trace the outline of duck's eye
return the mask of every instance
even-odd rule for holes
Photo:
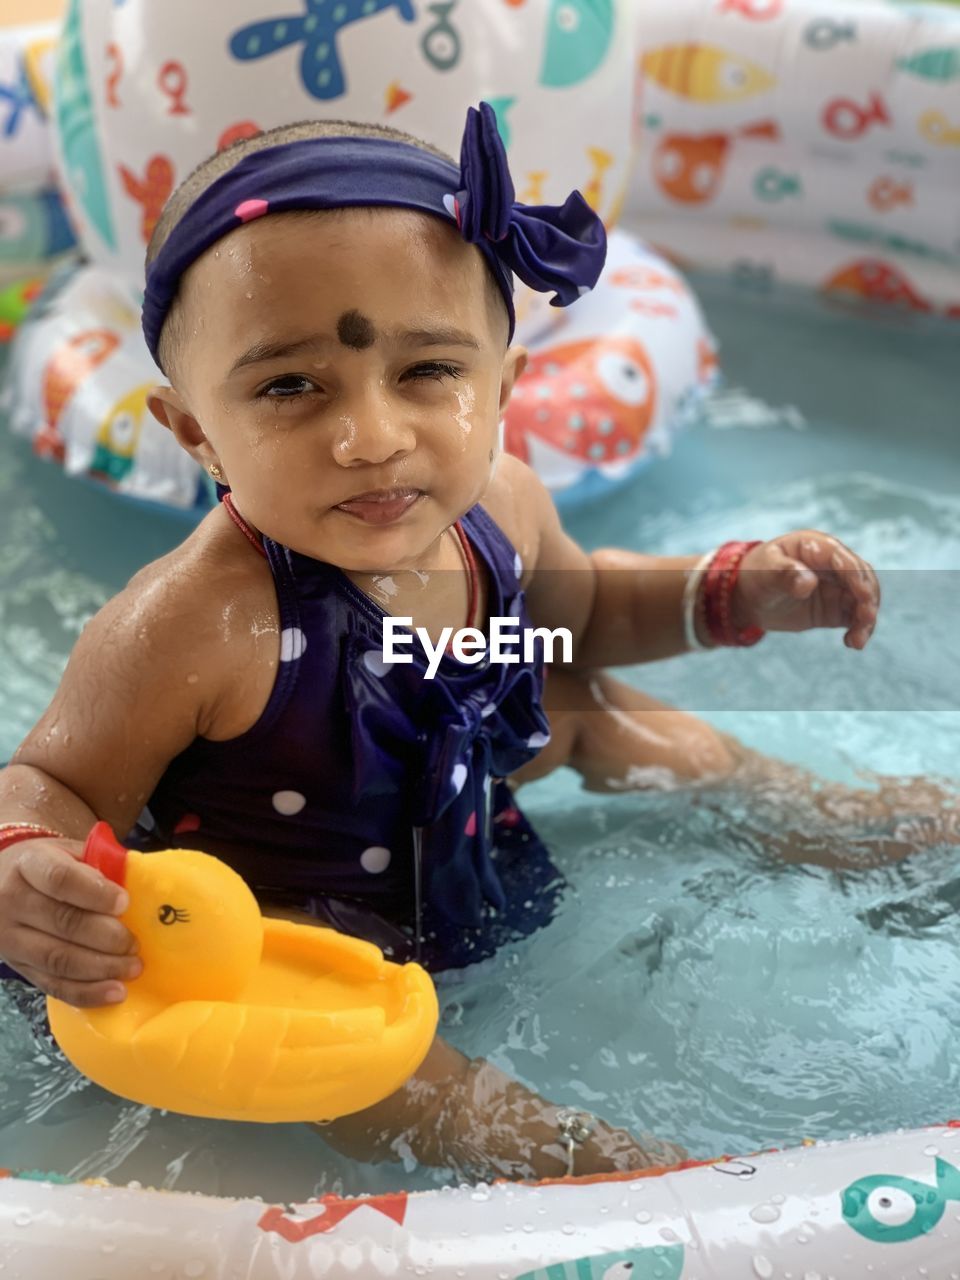
[[[166,925],[171,925],[182,922],[189,922],[190,917],[188,912],[178,909],[170,904],[162,904],[158,910],[158,918],[161,924]]]

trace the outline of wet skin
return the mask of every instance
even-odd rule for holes
[[[357,573],[431,569],[450,562],[443,533],[486,492],[498,455],[498,420],[524,356],[521,348],[506,349],[506,309],[492,293],[481,254],[438,218],[405,210],[377,208],[309,216],[273,215],[244,225],[206,253],[184,277],[180,298],[186,340],[176,362],[175,389],[159,389],[150,406],[203,466],[218,465],[231,486],[236,505],[250,523],[283,545]],[[408,499],[397,519],[375,524],[341,505],[374,492]]]

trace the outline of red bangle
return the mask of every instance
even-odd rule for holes
[[[17,843],[31,839],[48,838],[64,838],[63,833],[47,828],[31,824],[12,824],[0,824],[0,852]]]
[[[744,558],[760,541],[724,543],[716,552],[705,574],[702,590],[702,603],[706,629],[715,645],[731,647],[751,647],[764,637],[765,631],[757,626],[736,630],[732,620],[732,599]]]

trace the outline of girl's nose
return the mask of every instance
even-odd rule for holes
[[[338,421],[333,450],[336,460],[343,466],[358,464],[379,465],[411,453],[417,444],[409,407],[394,402],[379,388],[374,392],[355,397],[343,405]]]

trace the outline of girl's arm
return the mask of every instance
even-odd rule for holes
[[[214,722],[226,683],[239,674],[233,661],[236,649],[242,664],[251,658],[243,644],[225,645],[214,583],[190,575],[190,557],[176,555],[142,573],[84,627],[51,705],[0,775],[0,824],[32,824],[54,833],[0,848],[0,956],[42,990],[76,1005],[96,1005],[124,998],[123,982],[139,973],[132,936],[115,917],[125,909],[127,895],[79,860],[85,837],[96,820],[106,820],[120,837],[131,828],[168,762]]]
[[[523,581],[530,617],[537,627],[570,629],[573,641],[573,667],[586,668],[634,664],[673,656],[685,650],[682,602],[687,570],[697,563],[699,556],[657,557],[609,548],[588,554],[563,529],[550,493],[529,466],[510,456],[500,456],[494,478],[482,502],[517,548],[523,563]]]
[[[618,549],[601,549],[588,554],[565,533],[550,495],[531,469],[514,459],[503,459],[485,500],[521,549],[529,612],[536,626],[553,630],[562,626],[572,632],[573,667],[591,669],[663,659],[685,651],[684,594],[690,570],[698,563],[698,556],[654,557]],[[747,548],[729,600],[731,625],[737,632],[752,628],[798,632],[813,628],[842,628],[847,646],[862,650],[876,625],[880,594],[876,576],[865,562],[831,535],[802,529]],[[698,641],[709,644],[701,617],[695,621]]]

